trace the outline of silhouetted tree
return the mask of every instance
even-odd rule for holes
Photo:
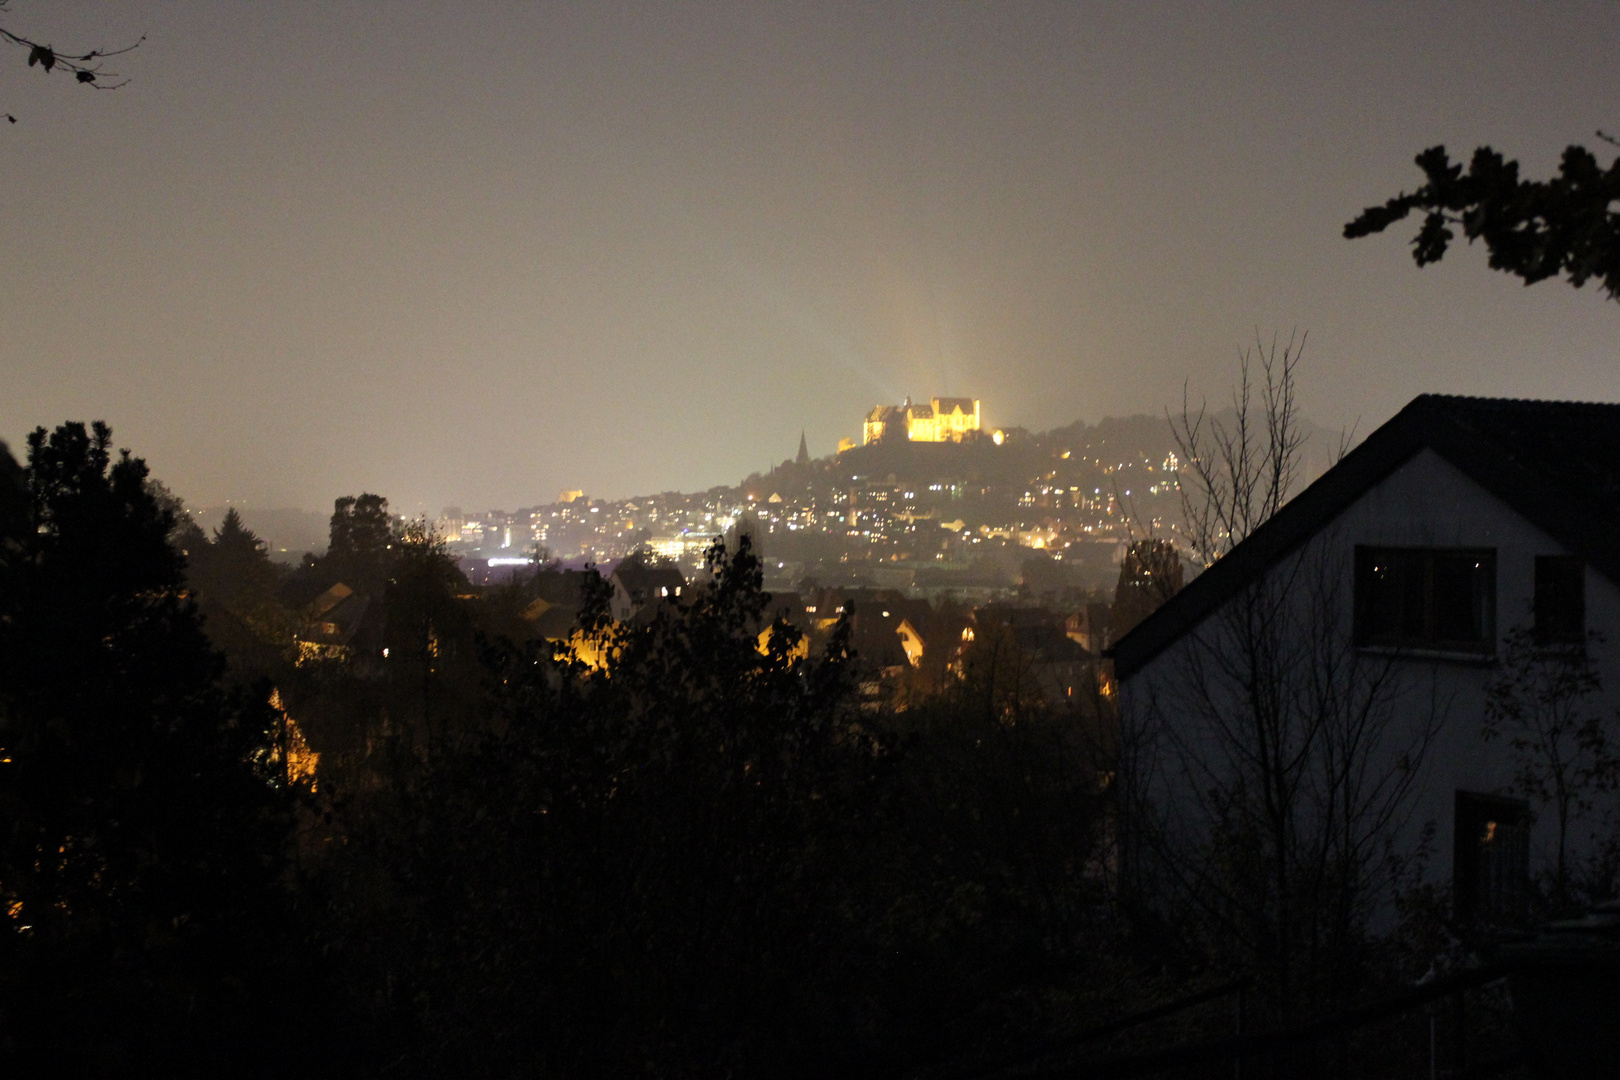
[[[1045,702],[1009,626],[984,624],[964,659],[962,679],[885,720],[902,750],[893,787],[869,857],[882,869],[869,887],[868,903],[882,902],[879,919],[862,929],[885,962],[871,975],[883,1004],[877,1046],[866,1050],[889,1070],[916,1070],[920,1065],[1026,1059],[1052,1037],[1131,1009],[1143,999],[1118,958],[1110,898],[1108,785],[1112,761],[1087,718],[1067,701]]]
[[[354,921],[344,948],[382,984],[421,1040],[411,1045],[401,1070],[436,1074],[452,1064],[466,1075],[761,1072],[764,1059],[804,1069],[821,1059],[839,972],[854,962],[847,906],[860,800],[883,756],[860,725],[841,647],[811,661],[795,655],[796,632],[783,622],[762,652],[758,638],[764,602],[758,567],[744,540],[735,556],[716,546],[710,582],[660,604],[650,621],[616,625],[607,616],[608,591],[599,581],[581,618],[586,632],[573,648],[507,643],[492,648],[494,722],[436,738],[428,752],[400,741],[386,783],[354,804],[342,895]]]
[[[1532,630],[1517,626],[1509,630],[1493,676],[1487,685],[1483,738],[1505,741],[1514,754],[1516,788],[1526,798],[1551,811],[1557,836],[1554,862],[1547,885],[1548,898],[1558,911],[1588,900],[1606,900],[1607,896],[1576,898],[1576,870],[1567,854],[1570,831],[1579,818],[1594,808],[1596,796],[1620,784],[1620,746],[1613,735],[1620,718],[1600,706],[1602,681],[1590,652],[1602,639],[1591,630],[1586,643],[1550,644],[1537,641]]]
[[[1620,298],[1620,217],[1613,205],[1620,197],[1620,157],[1604,168],[1587,148],[1573,145],[1565,148],[1556,177],[1543,181],[1520,179],[1518,164],[1488,146],[1477,148],[1467,166],[1451,162],[1443,145],[1425,150],[1415,158],[1427,181],[1415,191],[1395,196],[1380,206],[1369,207],[1344,227],[1344,237],[1352,239],[1380,232],[1415,212],[1423,213],[1423,223],[1412,241],[1414,261],[1421,267],[1442,260],[1459,226],[1469,242],[1484,241],[1491,268],[1519,276],[1527,285],[1561,275],[1577,288],[1596,278],[1612,300]]]
[[[32,433],[23,481],[27,512],[19,532],[13,516],[0,569],[0,888],[0,1056],[21,1076],[48,1062],[52,1073],[88,1075],[146,1072],[255,1072],[278,1059],[278,1049],[262,1046],[262,1019],[280,962],[283,858],[289,823],[289,792],[280,779],[277,719],[262,697],[227,694],[219,685],[221,668],[182,589],[182,559],[167,541],[174,521],[148,490],[146,465],[126,451],[113,458],[109,428],[74,423]]]
[[[1296,370],[1305,348],[1305,339],[1292,337],[1279,351],[1275,336],[1269,344],[1257,339],[1254,348],[1240,353],[1238,383],[1232,391],[1233,416],[1229,423],[1208,414],[1206,404],[1194,412],[1185,393],[1179,416],[1168,417],[1180,459],[1178,482],[1187,541],[1193,558],[1206,568],[1270,518],[1289,498],[1299,472],[1304,433],[1300,430],[1296,399]],[[1252,370],[1255,358],[1260,362],[1260,379],[1257,387]]]
[[[201,591],[227,603],[246,597],[267,594],[275,587],[277,575],[263,541],[243,524],[242,518],[235,508],[229,508],[220,526],[216,527],[212,540],[188,554],[188,582]]]
[[[330,523],[329,548],[318,564],[327,583],[341,581],[362,592],[380,593],[387,578],[394,534],[393,521],[387,511],[387,500],[379,495],[365,493],[358,496],[346,496],[336,500]]]
[[[1119,772],[1128,899],[1160,917],[1160,935],[1175,941],[1194,962],[1258,978],[1266,1006],[1284,1017],[1305,1015],[1345,1002],[1380,974],[1373,961],[1378,917],[1391,911],[1409,868],[1390,840],[1409,823],[1424,756],[1444,716],[1441,705],[1396,658],[1357,651],[1349,636],[1351,596],[1331,539],[1325,534],[1257,576],[1189,632],[1176,647],[1173,675],[1132,685],[1121,713]],[[1262,370],[1255,404],[1249,352],[1241,360],[1235,419],[1223,425],[1186,406],[1171,424],[1183,458],[1180,481],[1191,549],[1210,565],[1265,524],[1290,497],[1303,442],[1294,401],[1297,347],[1256,347]]]
[[[385,677],[389,687],[388,708],[395,729],[430,747],[452,739],[477,710],[474,703],[481,698],[483,675],[475,614],[458,598],[470,589],[443,540],[425,520],[408,522],[394,540],[390,577],[384,595],[384,646],[387,650]]]
[[[29,503],[25,474],[4,442],[0,440],[0,566],[20,552],[29,517]]]
[[[1170,541],[1155,538],[1133,541],[1123,559],[1109,619],[1109,629],[1115,639],[1123,636],[1182,588],[1183,570],[1179,553]]]
[[[295,616],[279,595],[284,573],[271,560],[265,544],[243,524],[240,514],[231,507],[211,540],[187,517],[171,535],[171,542],[185,558],[186,585],[196,599],[211,643],[228,658],[231,679],[245,684],[260,679],[280,680],[293,659],[292,641],[298,625]],[[175,498],[175,509],[183,514],[183,505]]]

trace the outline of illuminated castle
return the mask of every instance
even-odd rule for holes
[[[906,439],[915,442],[960,442],[971,432],[980,432],[980,401],[976,399],[932,397],[928,404],[913,404],[908,397],[904,405],[880,405],[873,408],[866,417],[863,428],[863,446],[904,432]]]

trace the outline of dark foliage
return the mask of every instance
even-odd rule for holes
[[[358,497],[348,496],[336,500],[330,526],[329,548],[320,562],[323,578],[329,583],[341,581],[363,592],[379,592],[386,579],[392,552],[393,524],[387,509],[387,499],[366,492]]]
[[[145,41],[145,36],[130,44],[116,49],[97,48],[81,53],[59,52],[54,46],[19,35],[4,27],[0,27],[0,41],[16,46],[27,52],[27,67],[37,67],[46,74],[59,69],[72,75],[76,83],[98,89],[117,89],[126,84],[127,80],[112,82],[99,81],[109,78],[118,79],[119,75],[106,69],[105,60],[133,51]],[[7,113],[7,119],[14,123],[16,119]],[[0,13],[4,13],[5,5],[0,3]]]
[[[261,697],[227,694],[218,683],[222,667],[182,590],[182,560],[166,541],[174,522],[149,491],[142,460],[110,453],[110,431],[100,423],[34,431],[22,483],[25,514],[9,514],[0,582],[0,879],[0,1062],[9,1074],[124,1075],[153,1069],[173,1074],[274,1072],[279,1047],[263,1045],[266,1020],[295,1013],[287,984],[294,972],[278,947],[288,940],[282,884],[291,795],[277,780],[277,718]]]
[[[248,686],[260,680],[280,681],[291,662],[296,616],[281,598],[286,572],[271,561],[265,544],[244,523],[234,508],[229,511],[211,539],[187,518],[170,537],[185,557],[185,579],[188,592],[196,601],[210,641],[227,659],[229,681]]]
[[[1183,568],[1180,554],[1169,540],[1145,538],[1133,542],[1122,559],[1119,579],[1115,590],[1109,622],[1110,631],[1117,641],[1180,590],[1183,583]]]
[[[1529,284],[1562,275],[1576,288],[1595,278],[1611,298],[1620,298],[1620,215],[1611,207],[1620,196],[1620,158],[1604,168],[1587,148],[1572,145],[1564,151],[1557,177],[1543,181],[1520,179],[1519,165],[1489,147],[1478,147],[1467,167],[1451,162],[1443,145],[1419,153],[1415,161],[1426,177],[1424,186],[1369,208],[1344,228],[1344,237],[1352,239],[1380,232],[1417,211],[1425,216],[1413,242],[1413,257],[1419,267],[1441,261],[1460,226],[1467,241],[1483,240],[1491,268],[1516,275]]]
[[[111,455],[109,432],[72,425],[34,438],[26,471],[0,456],[0,603],[0,800],[0,885],[10,920],[0,948],[0,1050],[21,1072],[277,1075],[321,1065],[356,1075],[719,1076],[948,1075],[1031,1059],[1083,1060],[1105,1048],[1071,1041],[1089,1027],[1220,977],[1165,926],[1121,920],[1115,830],[1116,718],[1095,672],[1085,695],[1049,691],[1053,665],[1078,662],[1027,627],[948,612],[929,633],[971,644],[909,693],[885,694],[894,659],[854,655],[850,611],[810,649],[792,625],[776,622],[748,539],[716,546],[701,581],[619,623],[608,618],[612,588],[595,574],[535,576],[495,590],[474,591],[429,529],[394,523],[377,495],[339,501],[331,554],[283,582],[239,519],[228,518],[211,538],[183,527],[138,460]],[[315,632],[295,597],[338,575],[369,579],[362,633],[340,649],[262,653],[288,717],[266,708],[270,685],[252,682],[254,645],[289,635],[254,612],[279,610],[297,633]],[[319,792],[288,788],[280,743],[298,730],[319,755]],[[542,595],[580,610],[577,634],[564,644],[541,636],[529,610]],[[1174,577],[1156,549],[1142,549],[1131,582]],[[203,629],[231,651],[235,692]],[[1204,1018],[1178,1018],[1180,1037],[1208,1034]]]
[[[220,526],[216,528],[212,539],[186,550],[188,584],[206,594],[228,604],[265,597],[272,593],[278,582],[278,575],[263,542],[244,525],[238,512],[233,508],[228,510]]]
[[[1100,995],[1078,985],[1108,954],[1100,833],[1103,793],[1072,718],[1034,708],[1010,718],[976,687],[913,714],[903,731],[859,693],[862,663],[850,654],[846,621],[820,652],[806,657],[796,630],[781,622],[762,638],[769,600],[747,541],[733,555],[717,544],[707,582],[628,624],[607,621],[608,587],[590,574],[581,634],[569,645],[499,643],[485,649],[486,686],[443,704],[428,735],[396,725],[375,747],[337,816],[345,841],[324,860],[333,908],[332,949],[347,962],[353,993],[380,1025],[399,1033],[387,1070],[399,1074],[626,1076],[888,1074],[920,1064],[1002,1054],[1032,1033],[1065,1028]],[[449,588],[427,562],[415,611],[433,610]],[[469,628],[439,617],[441,656]]]
[[[1113,860],[1106,833],[1111,795],[1098,765],[1107,739],[1093,716],[1002,693],[994,684],[1007,674],[982,654],[969,660],[965,680],[891,720],[903,751],[877,861],[886,870],[879,889],[894,898],[872,932],[886,961],[874,975],[881,979],[884,1006],[877,1058],[893,1069],[1027,1058],[1035,1049],[1104,1017],[1127,1011],[1147,995],[1124,958],[1111,900]]]
[[[420,1034],[400,1068],[430,1074],[454,1064],[467,1075],[490,1075],[532,1070],[566,1075],[689,1074],[758,1069],[757,1057],[817,1059],[816,1023],[836,972],[850,963],[848,855],[860,823],[853,810],[884,769],[884,755],[848,710],[846,660],[837,650],[813,666],[791,657],[792,632],[776,635],[768,652],[756,647],[763,602],[753,556],[721,553],[711,589],[635,628],[608,624],[603,593],[584,617],[590,632],[578,649],[492,647],[495,715],[488,726],[440,728],[425,747],[400,743],[386,784],[354,805],[351,845],[367,853],[342,866],[354,944],[393,1018]]]

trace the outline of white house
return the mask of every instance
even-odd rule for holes
[[[1547,807],[1524,798],[1508,739],[1484,737],[1488,687],[1519,630],[1520,655],[1570,657],[1584,647],[1602,687],[1583,706],[1614,715],[1620,698],[1620,405],[1423,396],[1417,398],[1113,648],[1122,720],[1122,761],[1147,812],[1173,844],[1204,845],[1237,791],[1260,802],[1268,768],[1309,829],[1332,813],[1361,813],[1365,835],[1341,842],[1373,844],[1388,838],[1434,882],[1452,881],[1458,907],[1486,915],[1522,904],[1525,875],[1553,858],[1558,831]],[[1573,853],[1588,852],[1610,829],[1601,803],[1568,832]]]
[[[620,622],[628,621],[638,614],[655,610],[660,602],[680,598],[686,581],[674,563],[653,561],[638,552],[620,561],[609,576],[614,592],[609,606],[611,617]]]

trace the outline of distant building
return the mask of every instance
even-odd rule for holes
[[[371,652],[380,649],[382,640],[382,609],[371,602],[371,598],[340,582],[325,591],[305,608],[303,625],[295,635],[298,666],[313,660],[348,660],[356,651]]]
[[[878,405],[869,412],[863,426],[863,445],[903,434],[909,442],[961,442],[969,433],[981,431],[981,412],[979,399],[932,397],[928,404],[913,404],[909,398],[901,405]]]
[[[649,559],[637,553],[621,561],[608,578],[615,591],[610,606],[612,616],[618,621],[627,621],[640,612],[663,601],[679,598],[686,583],[684,577],[676,565]]]
[[[869,445],[903,429],[905,412],[910,408],[909,400],[905,406],[877,405],[867,414],[863,427],[862,445]]]

